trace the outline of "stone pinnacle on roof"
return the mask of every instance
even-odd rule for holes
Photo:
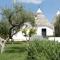
[[[37,11],[37,13],[42,13],[41,9],[39,8]]]
[[[60,13],[59,9],[56,14],[58,16]]]

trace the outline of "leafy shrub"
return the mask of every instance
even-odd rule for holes
[[[53,41],[43,40],[41,41],[38,40],[29,42],[30,43],[29,46],[28,51],[28,55],[27,59],[30,60],[60,60],[60,43]]]

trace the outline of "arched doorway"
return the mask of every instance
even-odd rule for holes
[[[46,29],[44,27],[42,30],[42,36],[45,37],[46,37]]]

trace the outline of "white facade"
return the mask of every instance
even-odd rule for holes
[[[24,41],[28,40],[28,37],[25,37],[21,31],[20,31],[12,37],[14,40],[15,41]]]
[[[46,26],[40,26],[38,27],[37,28],[36,35],[38,36],[42,36],[43,37],[42,33],[42,29],[46,29],[46,37],[49,36],[53,36],[55,34],[53,32],[55,31],[53,29]],[[13,41],[25,41],[29,40],[29,37],[25,37],[23,33],[20,31],[19,32],[15,34],[12,38],[15,40]]]
[[[60,37],[48,37],[48,40],[53,41],[55,41],[60,42]]]
[[[52,36],[54,35],[54,29],[53,25],[48,22],[48,20],[40,9],[38,9],[38,10],[35,17],[35,22],[36,26],[35,26],[37,30],[35,35],[37,35],[38,37],[38,35],[43,37]],[[25,37],[21,31],[20,31],[12,37],[15,41],[24,41],[28,40],[29,37]],[[30,24],[26,24],[30,26],[28,26],[29,28],[28,29],[32,26]],[[23,27],[23,28],[24,29],[26,26]]]
[[[46,26],[40,26],[38,27],[37,28],[37,33],[36,31],[37,35],[43,36],[42,35],[42,29],[46,29],[46,36],[53,36],[54,34],[54,30],[53,29]]]
[[[48,20],[41,10],[42,9],[38,9],[36,15],[35,19],[36,23],[37,33],[36,31],[37,35],[44,37],[43,36],[47,37],[45,36],[53,36],[54,34],[54,27],[53,26]]]
[[[25,25],[19,30],[21,31],[19,31],[14,35],[13,35],[12,39],[13,37],[14,41],[25,41],[29,39],[29,37],[25,36],[27,37],[23,36],[26,34],[22,33],[22,30],[26,28],[26,29],[28,29],[26,33],[28,34],[30,28],[32,28],[31,24],[28,22],[29,23],[25,23]],[[27,26],[28,27],[26,27],[26,26]]]
[[[20,31],[12,37],[15,41],[22,41],[27,39],[23,36],[23,35],[21,31]]]

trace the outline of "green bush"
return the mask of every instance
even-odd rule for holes
[[[60,43],[53,41],[49,41],[45,40],[44,42],[44,40],[40,41],[36,40],[37,41],[28,42],[30,43],[29,46],[28,51],[28,55],[27,59],[30,60],[60,60]]]

